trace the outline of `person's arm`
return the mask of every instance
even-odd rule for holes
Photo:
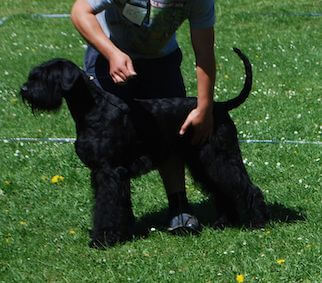
[[[208,28],[206,29],[191,29],[191,39],[196,61],[196,68],[197,84],[198,100],[197,107],[189,114],[181,128],[180,133],[182,135],[186,132],[189,127],[193,126],[193,133],[192,144],[204,143],[211,134],[213,125],[213,108],[214,90],[216,71],[214,48],[215,34],[213,28]]]
[[[113,43],[104,33],[99,23],[96,18],[95,13],[92,8],[86,0],[76,0],[72,8],[71,15],[71,19],[73,23],[76,28],[85,39],[92,45],[109,61],[110,69],[110,74],[115,83],[121,83],[126,81],[130,77],[136,74],[133,68],[132,61],[129,56],[116,47]]]

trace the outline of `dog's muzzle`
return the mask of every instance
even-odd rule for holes
[[[28,92],[28,87],[25,85],[23,85],[20,90],[21,93],[25,93]]]

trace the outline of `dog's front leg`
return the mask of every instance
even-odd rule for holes
[[[100,248],[113,245],[119,242],[127,241],[131,235],[131,228],[133,225],[134,219],[131,202],[130,191],[130,181],[126,173],[126,169],[120,167],[113,169],[104,167],[97,170],[92,170],[91,175],[92,184],[94,191],[94,195],[95,201],[93,215],[93,228],[90,245],[91,247]]]

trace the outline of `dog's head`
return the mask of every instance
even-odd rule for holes
[[[74,86],[76,81],[83,75],[81,71],[73,62],[63,59],[53,59],[42,64],[32,69],[29,74],[27,82],[20,88],[20,94],[24,102],[27,102],[33,110],[44,110],[49,111],[58,109],[62,103],[62,98],[67,96]]]

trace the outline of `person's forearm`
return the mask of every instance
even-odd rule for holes
[[[209,54],[206,56],[202,56],[197,61],[196,68],[197,82],[198,104],[198,108],[202,111],[212,111],[212,107],[214,98],[214,87],[215,83],[216,73],[215,59],[213,54]]]
[[[214,96],[214,88],[216,76],[216,66],[214,50],[215,33],[212,27],[207,29],[195,30],[191,29],[191,37],[193,49],[195,54],[196,62],[197,89],[198,97],[198,103],[197,108],[203,112],[206,112],[212,108]]]
[[[87,41],[92,45],[102,54],[108,59],[111,55],[117,48],[112,42],[104,33],[97,20],[95,15],[86,0],[77,0],[73,6],[71,13],[71,19],[73,23],[76,28],[85,39]]]

